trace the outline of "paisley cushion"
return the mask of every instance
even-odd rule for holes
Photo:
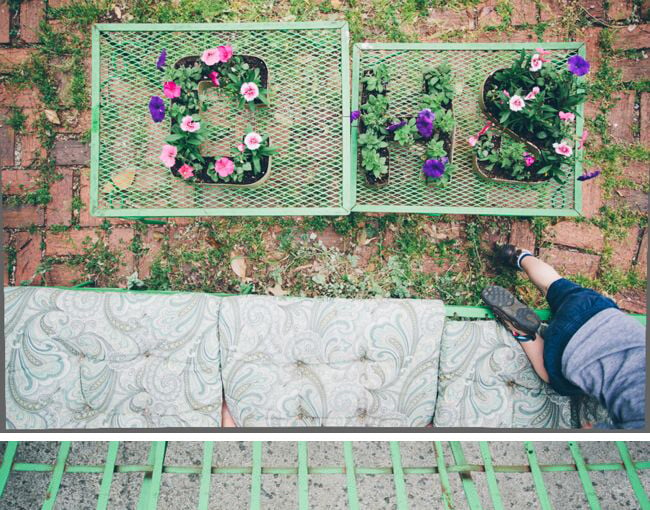
[[[497,428],[530,427],[571,428],[571,408],[569,399],[556,393],[536,375],[521,347],[505,328],[493,321],[447,321],[441,348],[439,391],[434,418],[434,427],[493,427]]]
[[[221,298],[202,294],[161,294],[64,290],[51,288],[20,287],[5,289],[5,334],[7,427],[24,429],[79,428],[137,428],[219,426],[222,390],[217,332],[217,317]]]
[[[223,378],[226,402],[238,426],[424,426],[431,422],[436,400],[439,350],[444,321],[444,307],[441,301],[376,299],[368,300],[280,298],[263,296],[241,296],[224,298],[219,324]]]

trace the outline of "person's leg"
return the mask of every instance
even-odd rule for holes
[[[522,258],[520,262],[520,266],[526,273],[535,286],[545,295],[547,294],[550,287],[554,282],[562,278],[552,266],[541,260],[531,255],[529,255]]]
[[[225,397],[222,402],[222,408],[221,413],[222,427],[230,428],[237,427],[230,413],[226,404]]]
[[[537,375],[545,382],[549,383],[549,377],[544,362],[544,339],[536,332],[534,340],[519,342]],[[503,320],[502,323],[515,337],[521,333],[510,322]]]

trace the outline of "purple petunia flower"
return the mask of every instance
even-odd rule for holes
[[[361,112],[358,110],[354,110],[356,111],[352,111],[350,115],[350,121],[352,122],[359,119],[361,116]]]
[[[427,139],[431,138],[433,134],[433,123],[435,119],[435,114],[429,109],[424,109],[418,113],[418,116],[416,122],[416,126],[420,135],[424,138]]]
[[[425,176],[433,178],[441,178],[445,171],[445,166],[448,160],[445,156],[439,160],[434,159],[430,159],[426,160],[423,166],[422,170]]]
[[[407,121],[400,121],[402,122],[395,123],[388,126],[386,127],[387,131],[392,133],[393,132],[399,129],[407,124]]]
[[[597,177],[602,172],[599,170],[594,170],[596,171],[586,173],[582,175],[577,178],[579,181],[585,181]]]
[[[153,121],[157,123],[162,121],[165,116],[165,105],[163,99],[157,96],[152,96],[149,105],[149,110]]]
[[[167,57],[166,49],[163,49],[157,61],[156,65],[159,70],[163,70],[164,67],[166,63],[166,55]]]
[[[579,55],[574,55],[567,60],[568,68],[570,72],[577,76],[583,76],[589,72],[590,68],[590,63],[585,59]]]

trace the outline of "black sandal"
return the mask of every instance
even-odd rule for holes
[[[492,310],[497,318],[502,322],[507,321],[515,328],[523,333],[522,335],[518,333],[512,335],[519,341],[525,341],[534,340],[536,334],[540,327],[541,323],[539,318],[532,309],[526,306],[522,303],[511,293],[507,289],[494,285],[485,288],[481,293],[481,297]]]

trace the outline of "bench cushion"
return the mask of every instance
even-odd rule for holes
[[[446,323],[441,350],[439,391],[434,418],[434,427],[532,427],[567,428],[571,426],[571,408],[569,399],[557,394],[537,376],[521,347],[505,328],[493,321],[450,321]]]
[[[220,426],[222,393],[217,332],[217,318],[221,298],[202,294],[163,294],[111,292],[30,287],[5,288],[5,330],[7,427],[24,429],[75,428],[139,428]]]
[[[432,420],[437,390],[439,348],[444,322],[444,307],[441,301],[379,299],[365,300],[280,298],[263,296],[241,296],[224,298],[219,324],[223,378],[226,401],[236,423],[241,426],[424,426]]]

